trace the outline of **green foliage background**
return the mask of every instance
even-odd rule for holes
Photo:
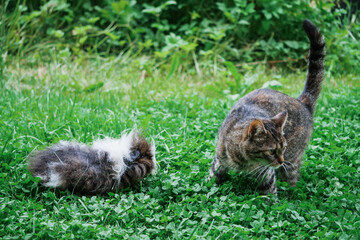
[[[104,55],[128,52],[135,54],[144,53],[153,55],[161,60],[173,57],[176,52],[184,59],[193,60],[193,53],[203,58],[219,61],[228,60],[239,63],[260,61],[271,62],[284,62],[287,66],[302,66],[306,63],[302,60],[306,55],[308,41],[300,26],[304,18],[308,18],[321,28],[327,40],[328,52],[328,66],[335,72],[358,72],[357,64],[360,60],[360,25],[355,15],[351,16],[348,11],[335,7],[334,1],[286,0],[275,1],[271,0],[227,0],[223,1],[205,0],[195,1],[187,0],[181,1],[137,0],[83,0],[75,1],[57,0],[43,1],[3,0],[0,9],[2,14],[1,21],[2,34],[0,40],[2,44],[1,53],[23,56],[33,52],[37,58],[43,57],[44,52],[53,50],[60,51],[67,49],[76,56],[82,51]]]

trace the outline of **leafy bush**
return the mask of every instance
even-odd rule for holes
[[[161,59],[172,55],[176,52],[183,58],[193,59],[193,53],[204,58],[226,59],[235,62],[251,62],[262,61],[272,63],[284,62],[305,64],[303,60],[308,48],[308,41],[301,27],[302,19],[309,18],[321,28],[328,42],[330,68],[337,72],[341,70],[360,72],[355,67],[359,61],[360,49],[358,42],[360,38],[360,28],[356,15],[348,16],[347,10],[334,8],[334,3],[327,1],[296,0],[292,1],[257,0],[193,1],[126,0],[114,1],[84,0],[74,1],[68,0],[32,1],[7,1],[1,6],[2,18],[1,24],[4,34],[0,37],[3,44],[2,53],[17,54],[21,55],[46,49],[62,50],[68,48],[74,55],[82,51],[106,54],[125,52],[154,54]]]

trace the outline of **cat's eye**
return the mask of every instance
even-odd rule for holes
[[[270,148],[269,153],[273,155],[276,154],[277,150],[275,149],[271,149]]]
[[[130,154],[131,159],[132,161],[139,157],[140,153],[138,150],[134,150],[136,151],[132,151]]]

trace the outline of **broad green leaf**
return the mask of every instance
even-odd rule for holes
[[[250,23],[248,21],[244,20],[240,20],[238,23],[238,24],[245,25],[249,25]]]
[[[198,45],[197,43],[191,43],[187,44],[179,47],[184,50],[186,51],[184,52],[187,52],[194,51]]]
[[[119,14],[125,9],[128,4],[129,6],[129,2],[124,0],[122,0],[118,2],[113,2],[111,5],[111,6],[115,12],[115,13]]]
[[[83,35],[87,33],[87,32],[93,28],[91,25],[87,25],[85,26],[78,26],[74,27],[73,31],[72,32],[73,35]]]
[[[101,88],[101,86],[102,88],[104,84],[103,82],[99,82],[88,86],[84,88],[84,92],[89,93],[93,92]]]
[[[272,18],[272,14],[269,12],[265,10],[263,10],[263,13],[266,19],[269,20]]]
[[[79,43],[82,44],[86,41],[88,37],[87,36],[83,36],[85,37],[82,37],[79,39]]]
[[[149,65],[145,64],[144,67],[144,68],[146,71],[146,72],[152,77],[150,78],[154,80],[154,76],[152,71]]]
[[[291,48],[298,49],[299,47],[299,43],[296,41],[284,41],[285,45],[286,45]]]
[[[224,63],[226,67],[231,74],[234,78],[237,83],[241,82],[240,81],[240,76],[235,66],[232,62],[228,61],[227,61]]]
[[[170,70],[167,77],[167,80],[171,79],[170,78],[173,74],[178,68],[180,64],[180,57],[179,53],[175,53],[172,59]]]
[[[116,40],[120,39],[120,37],[110,32],[106,31],[103,33],[105,34],[111,38],[112,40]]]
[[[97,22],[99,19],[100,21],[100,17],[95,17],[87,19],[87,22],[91,24],[93,24]]]
[[[145,47],[143,48],[148,48],[152,46],[153,44],[152,40],[150,39],[148,39],[148,40],[144,42],[140,42],[139,45]]]

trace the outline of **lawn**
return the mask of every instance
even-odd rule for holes
[[[360,151],[359,76],[326,73],[323,88],[316,112],[313,136],[304,156],[300,179],[295,189],[283,182],[277,181],[279,189],[278,203],[273,204],[274,197],[259,196],[254,190],[254,184],[238,173],[231,173],[231,179],[220,186],[206,180],[215,150],[217,131],[227,113],[238,98],[254,89],[268,86],[295,97],[302,91],[306,72],[304,68],[293,71],[270,69],[260,66],[246,66],[247,70],[240,77],[240,82],[235,82],[224,66],[214,66],[206,62],[200,62],[197,70],[187,66],[167,78],[169,65],[156,66],[148,57],[131,58],[124,56],[103,59],[99,57],[72,58],[61,56],[43,64],[29,64],[16,61],[3,71],[6,80],[0,91],[0,163],[1,168],[0,209],[0,238],[5,239],[103,239],[107,238],[158,239],[360,239]],[[84,196],[74,195],[70,192],[44,188],[27,172],[27,157],[30,152],[49,146],[61,140],[74,140],[88,143],[105,136],[117,137],[123,132],[135,128],[141,129],[147,138],[155,141],[157,149],[158,172],[132,188],[101,196]]]

